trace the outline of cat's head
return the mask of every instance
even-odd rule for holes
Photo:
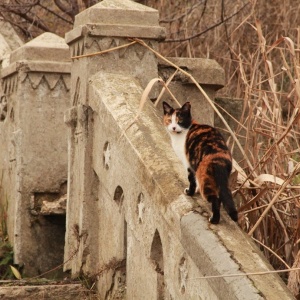
[[[184,131],[188,129],[191,125],[192,121],[191,112],[191,106],[190,102],[186,102],[181,108],[175,109],[165,102],[163,102],[163,106],[164,114],[163,122],[169,132],[173,134],[179,134]]]

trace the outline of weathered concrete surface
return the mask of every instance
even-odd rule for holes
[[[217,98],[216,98],[214,102],[226,111],[222,114],[224,118],[232,130],[235,132],[239,125],[237,122],[241,119],[242,114],[247,114],[247,111],[243,112],[244,101],[241,99],[218,98]],[[230,134],[219,117],[215,113],[215,126],[219,129],[226,140],[230,138]],[[234,157],[236,161],[240,161],[244,159],[243,155],[242,155],[240,150],[236,146],[232,152]],[[242,136],[246,135],[244,128],[240,128],[239,134]],[[244,147],[246,140],[242,138],[239,140],[243,148]],[[229,111],[230,115],[226,113],[224,113]]]
[[[216,91],[224,85],[225,76],[224,71],[216,61],[207,59],[197,58],[168,58],[168,60],[190,74],[202,87],[208,96],[213,101]],[[188,101],[192,102],[192,110],[193,118],[203,124],[214,125],[214,110],[196,86],[191,80],[191,79],[179,72],[173,79],[169,86],[170,90],[175,94],[177,99],[181,105]],[[170,76],[176,71],[176,69],[164,62],[160,62],[158,67],[160,77],[167,81]],[[163,99],[167,101],[176,108],[177,105],[166,92]]]
[[[158,11],[149,7],[139,4],[133,1],[114,0],[114,1],[105,0],[100,3],[95,5],[92,7],[87,9],[76,16],[74,26],[75,27],[86,24],[87,18],[90,22],[90,24],[101,24],[105,25],[109,24],[122,25],[140,26],[144,27],[147,26],[151,26],[158,27],[159,17]],[[116,32],[120,30],[115,28]]]
[[[70,58],[67,54],[69,49],[65,42],[62,38],[58,38],[58,36],[52,33],[47,32],[30,41],[11,53],[10,59],[10,63],[23,60],[37,61],[41,61],[39,60],[50,62],[50,61],[59,62],[70,62]]]
[[[76,284],[60,284],[38,285],[20,285],[0,286],[0,299],[4,300],[8,300],[12,299],[16,300],[38,300],[42,299],[55,300],[88,300],[97,299],[97,296],[92,293],[85,288],[80,284]]]
[[[138,111],[139,101],[142,90],[134,78],[112,74],[98,74],[91,78],[90,106],[94,112],[92,125],[93,139],[92,166],[97,178],[97,202],[93,208],[98,210],[98,246],[97,253],[102,264],[116,257],[120,259],[125,256],[127,261],[126,267],[127,299],[142,299],[147,290],[148,300],[163,296],[167,299],[259,299],[294,299],[277,275],[207,279],[196,279],[205,275],[241,274],[252,271],[264,271],[272,269],[258,253],[258,249],[250,242],[234,223],[224,216],[219,226],[209,225],[207,218],[193,212],[193,202],[182,194],[185,175],[180,164],[174,155],[156,112],[152,106],[147,104],[139,120],[129,127]],[[89,262],[93,252],[86,251],[85,270],[96,269]],[[123,192],[122,202],[115,201],[116,187],[121,187]],[[100,277],[98,285],[101,294],[106,279]],[[202,211],[209,211],[208,205],[201,202]],[[90,249],[87,239],[85,245],[86,249]],[[101,246],[104,239],[105,247]]]
[[[272,270],[272,268],[260,251],[245,233],[237,226],[230,221],[225,212],[221,217],[227,221],[222,222],[217,226],[209,224],[195,213],[190,213],[182,218],[182,242],[185,246],[186,251],[190,254],[192,258],[198,267],[206,276],[219,275],[219,276],[226,275],[261,272],[266,272]],[[293,297],[285,285],[277,274],[269,274],[265,275],[257,276],[224,277],[207,279],[216,293],[221,290],[223,294],[222,299],[293,299]],[[204,211],[209,209],[207,204],[200,204]],[[204,280],[195,278],[193,283],[198,283]],[[227,297],[225,291],[229,292]]]
[[[43,201],[53,201],[66,193],[67,167],[67,146],[66,135],[67,129],[63,120],[64,111],[69,107],[69,95],[70,65],[67,61],[69,57],[69,50],[63,39],[51,33],[45,33],[32,41],[14,51],[11,56],[10,65],[1,70],[1,84],[2,88],[0,98],[6,102],[5,114],[0,116],[0,151],[3,159],[0,160],[1,184],[0,196],[2,209],[7,215],[7,222],[9,238],[14,247],[14,255],[15,263],[24,264],[24,271],[26,275],[36,275],[44,272],[62,263],[65,226],[65,217],[58,216],[44,217],[40,215],[41,206]]]
[[[128,37],[145,38],[147,42],[153,49],[158,50],[158,41],[164,38],[166,30],[153,20],[158,20],[158,12],[155,10],[131,1],[115,1],[105,0],[76,15],[74,29],[66,34],[66,41],[69,45],[71,50],[71,56],[77,56],[91,54],[129,43]],[[139,79],[144,88],[148,84],[149,78],[153,78],[157,76],[157,65],[155,55],[139,44],[101,55],[79,59],[87,61],[85,67],[79,60],[75,60],[72,65],[72,73],[79,74],[85,74],[89,76],[101,70],[106,71],[114,70],[117,73],[125,73],[130,74]],[[80,90],[83,94],[78,97],[85,97],[85,85],[83,80]],[[79,81],[76,88],[74,87],[73,91],[79,88]],[[147,16],[145,21],[143,16]],[[83,78],[79,77],[80,81]]]
[[[91,79],[90,105],[93,111],[94,128],[93,143],[93,160],[92,167],[98,178],[98,209],[99,219],[98,236],[98,250],[99,260],[103,263],[111,260],[114,256],[120,259],[125,256],[127,261],[126,266],[127,299],[142,299],[146,293],[149,300],[164,296],[168,299],[172,297],[176,299],[190,299],[197,294],[195,289],[185,290],[185,265],[179,266],[185,251],[176,235],[180,233],[180,217],[192,209],[193,204],[180,193],[184,187],[185,175],[181,172],[181,166],[174,156],[172,151],[164,151],[170,147],[166,133],[163,129],[160,118],[155,115],[155,109],[147,105],[141,117],[141,121],[134,124],[124,132],[134,119],[138,109],[140,97],[142,90],[137,81],[129,77],[112,74],[99,74]],[[121,187],[124,195],[121,203],[116,202],[115,191],[118,186]],[[101,294],[104,283],[109,278],[99,277],[98,286]],[[189,261],[190,273],[200,276],[192,261]],[[215,295],[209,286],[204,282],[205,292],[210,296]],[[87,270],[94,266],[88,264],[90,259],[88,254],[85,267]],[[101,246],[102,240],[106,240],[106,247]],[[185,259],[189,259],[189,255],[185,255]],[[160,286],[166,286],[161,291]],[[109,147],[109,154],[105,153]],[[172,170],[171,174],[165,170]]]

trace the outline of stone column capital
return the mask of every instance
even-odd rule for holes
[[[159,26],[159,15],[157,10],[148,7],[129,0],[105,0],[80,13],[75,18],[74,29],[66,34],[66,42],[69,44],[81,37],[87,35],[91,36],[128,37],[146,38],[148,39],[161,40],[165,38],[165,28]]]
[[[69,48],[64,39],[52,33],[46,32],[34,39],[23,45],[11,53],[10,58],[10,64],[1,70],[1,78],[4,78],[13,74],[21,70],[26,73],[30,72],[53,73],[70,73],[70,57]]]

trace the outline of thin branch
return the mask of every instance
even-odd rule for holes
[[[197,3],[193,6],[188,9],[185,13],[181,15],[171,19],[172,18],[166,19],[162,19],[158,22],[163,23],[170,23],[180,20],[185,17],[189,14],[195,9],[202,4],[202,1],[198,2],[200,3]],[[205,0],[206,3],[207,0]],[[176,16],[176,13],[175,14]]]
[[[279,261],[285,265],[287,269],[291,269],[289,265],[277,254],[270,248],[269,247],[265,245],[261,242],[253,237],[252,238],[253,240],[258,243],[265,248],[275,256]]]
[[[2,10],[3,8],[5,12],[13,14],[23,19],[32,25],[44,31],[50,31],[50,29],[39,20],[36,20],[31,17],[27,12],[24,12],[20,9],[23,7],[19,7],[14,9],[8,6],[8,5],[6,6],[2,6]],[[29,7],[31,8],[27,11],[31,10],[32,6]]]
[[[251,230],[249,231],[248,235],[250,235],[251,236],[256,229],[264,218],[268,212],[272,207],[278,198],[285,189],[289,184],[291,180],[297,173],[300,168],[300,163],[298,163],[294,169],[293,173],[285,180],[281,187],[277,192],[273,198],[258,220]]]
[[[74,22],[75,16],[75,15],[79,13],[79,10],[77,1],[70,1],[73,2],[69,5],[67,5],[60,0],[54,0],[55,3],[60,10],[70,16]]]
[[[163,41],[164,43],[175,42],[182,42],[191,40],[198,37],[215,28],[219,26],[225,22],[231,19],[235,16],[239,14],[250,2],[247,3],[239,9],[239,10],[228,17],[222,20],[222,19],[218,22],[214,24],[206,29],[198,33],[188,37],[179,39],[167,39]]]
[[[52,14],[63,21],[72,25],[73,25],[73,22],[70,21],[66,19],[60,15],[55,12],[51,10],[47,7],[41,4],[41,3],[37,4],[42,8],[48,12]]]
[[[133,41],[127,44],[115,47],[105,50],[98,52],[82,55],[76,56],[71,57],[71,59],[77,59],[81,58],[94,56],[99,55],[100,55],[111,52],[112,51],[127,47],[132,45],[138,42],[135,41]]]

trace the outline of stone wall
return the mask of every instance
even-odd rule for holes
[[[70,73],[70,61],[68,47],[63,39],[53,34],[45,33],[12,52],[10,56],[10,64],[1,70],[1,99],[5,106],[0,117],[0,148],[1,158],[0,162],[1,182],[0,198],[1,202],[1,211],[6,213],[9,238],[14,247],[14,258],[16,263],[24,266],[24,273],[30,276],[45,272],[61,263],[63,259],[65,224],[65,209],[63,215],[50,212],[47,208],[47,203],[58,201],[67,192],[67,141],[66,137],[67,129],[63,120],[64,111],[69,107]]]
[[[129,0],[104,0],[76,16],[74,28],[65,38],[73,58],[70,67],[68,47],[61,38],[47,33],[26,44],[11,55],[10,65],[1,71],[2,97],[7,103],[6,113],[2,115],[0,125],[0,152],[3,156],[0,166],[2,176],[1,193],[2,205],[7,202],[9,237],[14,246],[16,263],[24,263],[27,274],[38,274],[60,263],[64,254],[64,271],[68,271],[75,277],[82,275],[96,284],[100,299],[128,298],[136,299],[293,299],[278,275],[246,276],[250,272],[267,271],[271,268],[248,237],[222,212],[222,222],[216,226],[208,223],[209,205],[197,197],[187,197],[182,193],[187,183],[185,171],[173,151],[161,120],[161,104],[157,109],[149,99],[137,120],[141,96],[149,81],[159,75],[166,80],[175,69],[159,61],[152,52],[138,43],[118,49],[114,48],[130,43],[132,37],[141,38],[151,47],[157,51],[159,41],[164,38],[164,29],[158,25],[158,11]],[[213,100],[217,89],[224,85],[224,72],[215,61],[201,59],[169,58],[172,62],[190,72]],[[176,76],[170,87],[180,102],[191,101],[194,115],[199,121],[214,124],[213,111],[193,83],[182,76]],[[206,279],[202,276],[239,274],[239,277],[219,277]],[[63,208],[66,185],[67,189],[66,221]],[[156,87],[149,96],[153,101],[159,93]],[[112,50],[105,53],[93,55],[104,50]],[[163,100],[171,101],[167,94]]]

